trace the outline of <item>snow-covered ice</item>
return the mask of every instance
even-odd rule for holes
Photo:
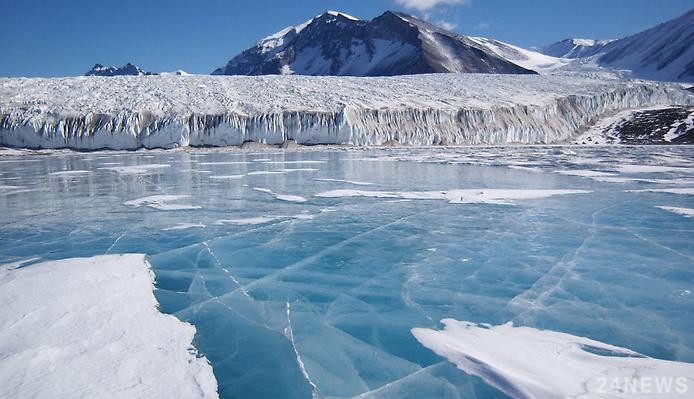
[[[629,192],[647,192],[662,193],[666,193],[686,195],[694,195],[694,186],[689,188],[653,188],[633,190],[626,190]]]
[[[52,172],[51,175],[58,176],[65,176],[82,175],[87,174],[92,172],[88,170],[69,170],[67,171]]]
[[[136,207],[146,206],[160,210],[188,210],[201,208],[200,206],[188,204],[171,204],[170,202],[181,200],[190,197],[187,195],[153,195],[124,202],[125,205]]]
[[[257,217],[248,218],[230,219],[223,219],[216,222],[218,224],[225,224],[246,225],[254,225],[267,223],[273,221],[277,219],[277,217],[271,216],[261,216]]]
[[[367,182],[353,181],[338,179],[325,178],[321,178],[319,179],[315,179],[316,181],[331,182],[336,182],[350,184],[352,185],[365,186],[373,185],[374,183]]]
[[[103,167],[99,169],[110,170],[116,172],[120,174],[145,174],[159,169],[166,168],[170,167],[170,165],[162,164],[141,164],[143,165],[123,166],[113,166]]]
[[[3,307],[0,316],[0,396],[6,398],[167,398],[178,397],[217,398],[216,382],[212,369],[206,359],[190,351],[195,327],[159,312],[152,290],[154,283],[144,255],[107,255],[45,262],[19,268],[15,265],[0,266],[0,301]]]
[[[210,176],[210,179],[223,180],[236,180],[241,179],[246,176],[242,174],[238,175],[220,175]]]
[[[645,165],[633,164],[631,165],[625,165],[617,167],[617,170],[622,173],[656,173],[685,171],[691,170],[691,168],[685,167],[668,166],[660,165]]]
[[[648,358],[631,350],[568,334],[526,327],[514,327],[512,323],[496,326],[483,325],[450,319],[443,319],[444,329],[440,331],[415,327],[412,332],[422,344],[448,359],[466,372],[480,377],[511,397],[520,398],[595,398],[599,397],[622,398],[644,397],[655,398],[665,397],[684,398],[694,384],[694,364]]]
[[[271,189],[254,187],[254,190],[259,192],[266,193],[273,196],[277,199],[282,201],[293,202],[307,202],[306,198],[298,195],[286,194],[279,194],[272,191]]]
[[[616,173],[600,171],[590,170],[563,170],[555,172],[566,175],[586,177],[597,177],[614,176],[619,175]]]
[[[386,198],[414,199],[433,200],[446,200],[452,203],[466,204],[471,203],[504,204],[510,204],[515,200],[520,200],[544,198],[559,195],[589,193],[589,191],[581,190],[556,190],[510,189],[481,189],[458,189],[443,191],[411,192],[377,191],[353,190],[345,189],[322,192],[315,195],[318,197],[337,198],[342,197],[363,197]]]
[[[688,217],[690,217],[694,218],[694,209],[690,208],[679,207],[663,206],[657,206],[657,208],[658,208]]]
[[[183,230],[190,229],[199,228],[203,228],[207,227],[203,224],[199,223],[177,223],[176,225],[168,228],[164,228],[163,231]]]

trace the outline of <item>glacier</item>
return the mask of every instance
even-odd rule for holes
[[[607,74],[590,77],[553,75],[549,76],[486,75],[481,74],[437,74],[380,78],[276,76],[248,77],[202,76],[160,76],[52,78],[0,78],[0,145],[22,148],[121,149],[192,147],[207,146],[240,146],[250,142],[272,145],[293,143],[308,145],[323,144],[374,146],[394,144],[426,146],[432,145],[502,144],[511,143],[534,144],[560,143],[571,139],[600,119],[622,111],[653,106],[694,105],[694,95],[674,85],[646,81],[624,81]]]
[[[585,370],[613,370],[630,366],[639,374],[609,374],[620,383],[654,383],[655,379],[685,377],[689,392],[674,397],[691,397],[691,368],[694,363],[694,260],[692,207],[694,191],[694,155],[689,146],[483,146],[400,148],[303,147],[296,149],[185,148],[166,150],[78,152],[66,150],[10,150],[0,154],[0,264],[22,264],[11,273],[56,272],[47,266],[83,259],[91,266],[69,291],[87,312],[106,295],[88,276],[120,288],[113,294],[133,301],[135,286],[156,298],[161,311],[195,327],[191,350],[209,360],[220,398],[520,398],[560,388],[562,393],[573,394],[587,377]],[[0,291],[0,296],[52,305],[50,290],[25,280],[29,288]],[[3,324],[1,345],[25,343],[11,334],[51,332],[29,317],[19,324]],[[134,281],[127,268],[107,267],[105,259],[121,256],[137,261],[139,273]],[[0,373],[0,390],[30,362],[20,362],[13,373]],[[102,324],[107,337],[119,337],[119,324]],[[56,343],[80,341],[74,328]],[[560,366],[568,365],[581,373],[555,375]],[[0,320],[15,320],[19,314],[0,309]],[[465,355],[480,360],[485,366],[460,363]],[[42,281],[50,288],[70,279],[55,278]],[[162,350],[185,356],[164,339]],[[152,268],[154,287],[146,273],[145,262]],[[186,345],[191,342],[193,328],[187,325]],[[461,322],[469,327],[465,332],[453,331]],[[422,339],[422,332],[438,339]],[[118,272],[114,280],[106,269]]]

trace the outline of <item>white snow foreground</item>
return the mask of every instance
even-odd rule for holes
[[[563,333],[526,327],[515,327],[510,323],[498,326],[479,325],[469,322],[444,319],[445,329],[440,331],[423,328],[413,328],[412,332],[418,341],[441,356],[445,357],[463,371],[480,377],[488,383],[514,398],[658,398],[662,397],[689,398],[694,390],[694,364],[649,358],[627,349],[610,345],[586,338]]]
[[[287,76],[242,77],[238,76],[191,76],[89,77],[38,79],[12,78],[0,79],[0,145],[29,148],[119,149],[170,148],[185,146],[231,146],[250,141],[269,144],[280,144],[288,140],[303,144],[379,145],[397,143],[409,145],[535,143],[552,143],[567,140],[578,130],[603,115],[646,106],[694,103],[694,96],[672,85],[642,81],[601,80],[575,76],[489,75],[481,74],[435,74],[378,78]]]
[[[143,255],[107,255],[54,261],[18,268],[16,264],[0,266],[0,303],[4,304],[0,316],[0,398],[217,398],[217,382],[206,359],[191,352],[191,342],[195,333],[195,327],[159,312],[152,290],[152,276]]]

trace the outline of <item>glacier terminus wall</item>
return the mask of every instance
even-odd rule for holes
[[[566,141],[600,117],[624,110],[656,106],[694,104],[694,95],[676,85],[646,81],[628,81],[605,77],[462,74],[437,74],[374,78],[285,76],[242,77],[238,76],[143,76],[52,78],[0,78],[0,145],[27,148],[111,149],[168,148],[187,146],[238,146],[248,141],[277,145],[292,139],[300,144],[341,144],[362,146],[392,144],[414,145],[523,144],[556,143]]]

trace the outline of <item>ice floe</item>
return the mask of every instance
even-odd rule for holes
[[[217,398],[216,379],[207,360],[191,351],[191,346],[196,330],[192,325],[180,321],[173,316],[160,313],[152,289],[152,275],[143,255],[109,255],[46,262],[25,267],[0,266],[0,303],[4,304],[0,317],[0,397],[20,399],[40,397],[67,398],[167,398],[178,397]]]
[[[246,176],[243,174],[239,174],[241,175],[222,175],[210,176],[210,179],[219,180],[236,180],[241,179]]]
[[[269,164],[279,164],[290,165],[295,164],[299,165],[304,164],[322,164],[326,163],[326,161],[318,160],[300,160],[298,161],[265,161],[262,163]]]
[[[590,177],[588,178],[597,177],[616,176],[619,174],[615,173],[607,172],[591,170],[562,170],[560,171],[556,171],[555,173],[566,175],[584,177]]]
[[[694,209],[690,208],[679,207],[665,206],[656,206],[656,207],[664,210],[682,215],[686,217],[694,218]]]
[[[629,190],[624,190],[627,192],[646,192],[661,193],[665,193],[685,195],[694,195],[694,187],[690,188],[651,188],[647,189]]]
[[[274,170],[272,171],[254,171],[247,173],[247,176],[270,175],[279,175],[284,174],[287,172],[285,171],[279,170]]]
[[[265,193],[269,194],[273,196],[278,200],[290,202],[295,202],[300,203],[305,202],[308,200],[301,196],[296,195],[284,194],[280,194],[276,193],[269,189],[265,188],[260,188],[254,187],[253,189],[256,191]]]
[[[59,176],[65,176],[82,175],[92,173],[92,171],[88,170],[67,170],[65,171],[54,172],[50,173],[50,175]]]
[[[198,206],[187,204],[171,204],[170,202],[176,201],[190,197],[187,195],[155,195],[127,201],[124,204],[128,206],[138,207],[145,206],[160,210],[189,210],[202,208]]]
[[[164,164],[148,164],[144,165],[122,166],[104,167],[99,169],[110,170],[116,172],[120,174],[143,174],[148,173],[153,170],[168,168],[170,167],[170,165]]]
[[[339,189],[316,194],[317,197],[331,198],[350,197],[392,198],[403,199],[436,200],[446,200],[450,202],[459,204],[466,203],[511,204],[516,200],[521,200],[545,198],[558,195],[581,194],[591,192],[584,190],[561,190],[533,189],[457,189],[445,191],[423,191],[419,192],[407,191],[369,191],[361,190]]]
[[[243,165],[250,164],[250,162],[246,161],[220,161],[218,162],[201,162],[197,163],[198,165],[203,166],[214,166],[233,165]]]
[[[475,375],[513,398],[590,398],[599,397],[622,398],[645,397],[665,397],[686,398],[694,389],[694,364],[649,358],[627,349],[564,333],[527,327],[514,327],[512,323],[496,326],[482,325],[450,319],[443,319],[444,329],[439,331],[425,328],[415,328],[411,331],[420,343],[453,363],[467,373]]]
[[[224,224],[245,225],[255,225],[268,223],[277,219],[277,217],[271,216],[260,216],[258,217],[247,218],[231,219],[224,219],[216,221],[215,224]]]
[[[349,184],[354,185],[363,186],[374,185],[374,183],[358,181],[348,180],[339,179],[327,178],[317,178],[313,180],[325,182],[333,182]]]
[[[654,173],[677,172],[694,172],[694,168],[678,167],[673,166],[653,165],[644,165],[633,164],[629,165],[624,165],[617,168],[621,173]]]
[[[20,189],[24,188],[23,186],[7,185],[0,185],[0,190],[9,190]]]
[[[174,227],[164,228],[163,231],[168,231],[183,230],[195,228],[205,228],[206,226],[205,224],[199,223],[177,223]]]

